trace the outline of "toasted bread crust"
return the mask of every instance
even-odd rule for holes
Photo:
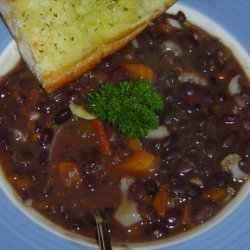
[[[73,67],[71,67],[67,70],[65,70],[64,74],[51,78],[49,77],[47,81],[45,78],[44,85],[45,89],[50,93],[62,87],[71,81],[78,78],[79,77],[85,72],[91,69],[99,63],[101,62],[101,60],[107,57],[120,49],[130,42],[132,40],[146,28],[149,22],[153,20],[162,14],[169,5],[165,4],[167,5],[160,11],[154,14],[149,21],[144,23],[139,27],[138,27],[133,31],[124,37],[119,40],[118,39],[113,42],[106,47],[105,48],[102,52],[102,54],[97,53],[93,53],[90,57],[82,60],[76,65]]]
[[[146,28],[148,23],[160,15],[176,1],[174,0],[166,0],[162,7],[155,11],[145,20],[136,25],[129,29],[122,31],[111,39],[99,49],[95,49],[86,54],[82,53],[84,54],[78,60],[71,63],[65,64],[64,67],[59,70],[50,72],[44,70],[40,72],[39,69],[39,63],[34,55],[34,51],[36,48],[30,46],[30,44],[22,35],[22,31],[20,31],[18,25],[16,24],[17,20],[13,20],[12,15],[12,8],[13,0],[0,0],[0,11],[16,40],[18,44],[21,54],[29,67],[34,73],[43,85],[43,86],[48,92],[52,92],[61,87],[74,80],[88,70],[89,70],[99,63],[102,59],[110,55],[118,50],[124,46],[140,33]]]

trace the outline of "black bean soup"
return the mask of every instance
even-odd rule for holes
[[[8,180],[23,200],[49,219],[67,229],[88,237],[96,237],[96,228],[92,213],[93,209],[100,208],[105,212],[112,241],[129,242],[148,241],[171,236],[198,226],[216,215],[239,191],[250,171],[250,94],[249,81],[229,49],[218,40],[188,22],[184,14],[180,12],[176,15],[162,15],[129,45],[105,60],[92,70],[86,73],[73,83],[51,94],[46,93],[23,62],[12,72],[3,79],[0,85],[0,157],[3,169]],[[135,81],[142,78],[151,81],[164,99],[164,107],[160,114],[160,127],[145,138],[128,139],[107,123],[94,120],[84,120],[73,115],[69,107],[70,103],[85,105],[87,95],[90,91],[97,90],[103,82],[110,82],[118,83],[125,80]],[[101,148],[100,127],[107,137],[111,153],[105,155]]]

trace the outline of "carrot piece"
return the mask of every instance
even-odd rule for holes
[[[193,96],[188,96],[190,97],[185,98],[185,100],[188,104],[192,106],[193,105],[197,104],[198,102],[197,97]]]
[[[141,173],[141,174],[145,173],[149,173],[153,171],[154,170],[153,167],[155,159],[155,157],[150,153],[144,150],[139,150],[141,151],[136,151],[136,152],[126,158],[118,164],[118,167],[121,169],[127,170],[131,172],[137,173]]]
[[[112,165],[113,164],[109,163],[104,165],[102,170],[99,176],[99,177],[102,181],[103,177],[104,179],[106,175],[111,171]]]
[[[226,71],[224,70],[219,70],[214,73],[214,77],[218,80],[225,80],[226,78]]]
[[[20,175],[19,177],[11,179],[11,182],[13,182],[13,184],[15,187],[16,188],[19,190],[20,190],[24,191],[29,189],[31,184],[31,182],[29,178],[25,176],[21,177]]]
[[[30,113],[27,109],[23,108],[20,108],[20,112],[24,118],[29,119],[30,117]]]
[[[155,74],[153,70],[150,67],[143,64],[129,63],[124,63],[126,64],[122,64],[122,67],[131,74],[133,74],[135,77],[150,81],[152,82],[155,78]]]
[[[222,61],[223,59],[224,63],[226,61],[230,58],[231,54],[231,50],[229,48],[225,47],[223,47],[218,53],[218,55]]]
[[[101,123],[98,119],[94,119],[93,122],[94,127],[98,136],[100,140],[100,146],[101,152],[105,155],[111,155],[112,153],[111,145],[103,126],[102,121]]]
[[[128,139],[128,143],[127,144],[128,148],[134,151],[143,150],[142,145],[139,139],[137,138],[131,138],[133,139]]]
[[[130,236],[130,237],[134,238],[138,237],[141,233],[142,232],[139,225],[137,224],[132,224],[134,225],[130,226],[128,231]]]
[[[156,194],[153,201],[153,206],[154,208],[157,212],[159,216],[164,217],[164,216],[166,212],[167,202],[169,198],[169,196],[167,192],[168,186],[169,185],[162,185],[159,190]]]
[[[215,201],[217,201],[221,200],[226,197],[227,193],[227,191],[225,189],[221,188],[220,189],[216,189],[206,190],[203,192],[202,196],[207,199],[211,199]]]
[[[33,102],[37,101],[40,95],[40,94],[39,90],[35,89],[33,89],[29,92],[28,97],[29,101]]]
[[[182,223],[186,225],[188,228],[192,228],[194,225],[194,223],[191,218],[191,211],[190,202],[187,201],[184,206],[183,214],[182,219]]]
[[[48,208],[49,206],[49,201],[44,199],[39,201],[38,201],[34,203],[34,205],[36,208],[44,210]]]
[[[81,181],[81,176],[80,172],[79,167],[78,165],[72,162],[62,162],[58,165],[60,177],[62,181],[64,186],[71,188],[72,187],[76,187]]]
[[[33,142],[37,142],[39,140],[40,134],[41,133],[36,132],[38,133],[34,133],[31,138]]]

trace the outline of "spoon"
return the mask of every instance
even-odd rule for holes
[[[110,239],[107,227],[105,216],[103,212],[103,211],[97,209],[97,210],[94,211],[94,215],[96,222],[99,247],[100,250],[112,250]]]

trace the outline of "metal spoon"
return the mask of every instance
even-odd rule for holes
[[[97,232],[99,247],[102,250],[112,250],[112,248],[108,231],[106,221],[105,216],[103,212],[104,211],[99,210],[95,210],[94,212],[95,220],[96,220]]]

